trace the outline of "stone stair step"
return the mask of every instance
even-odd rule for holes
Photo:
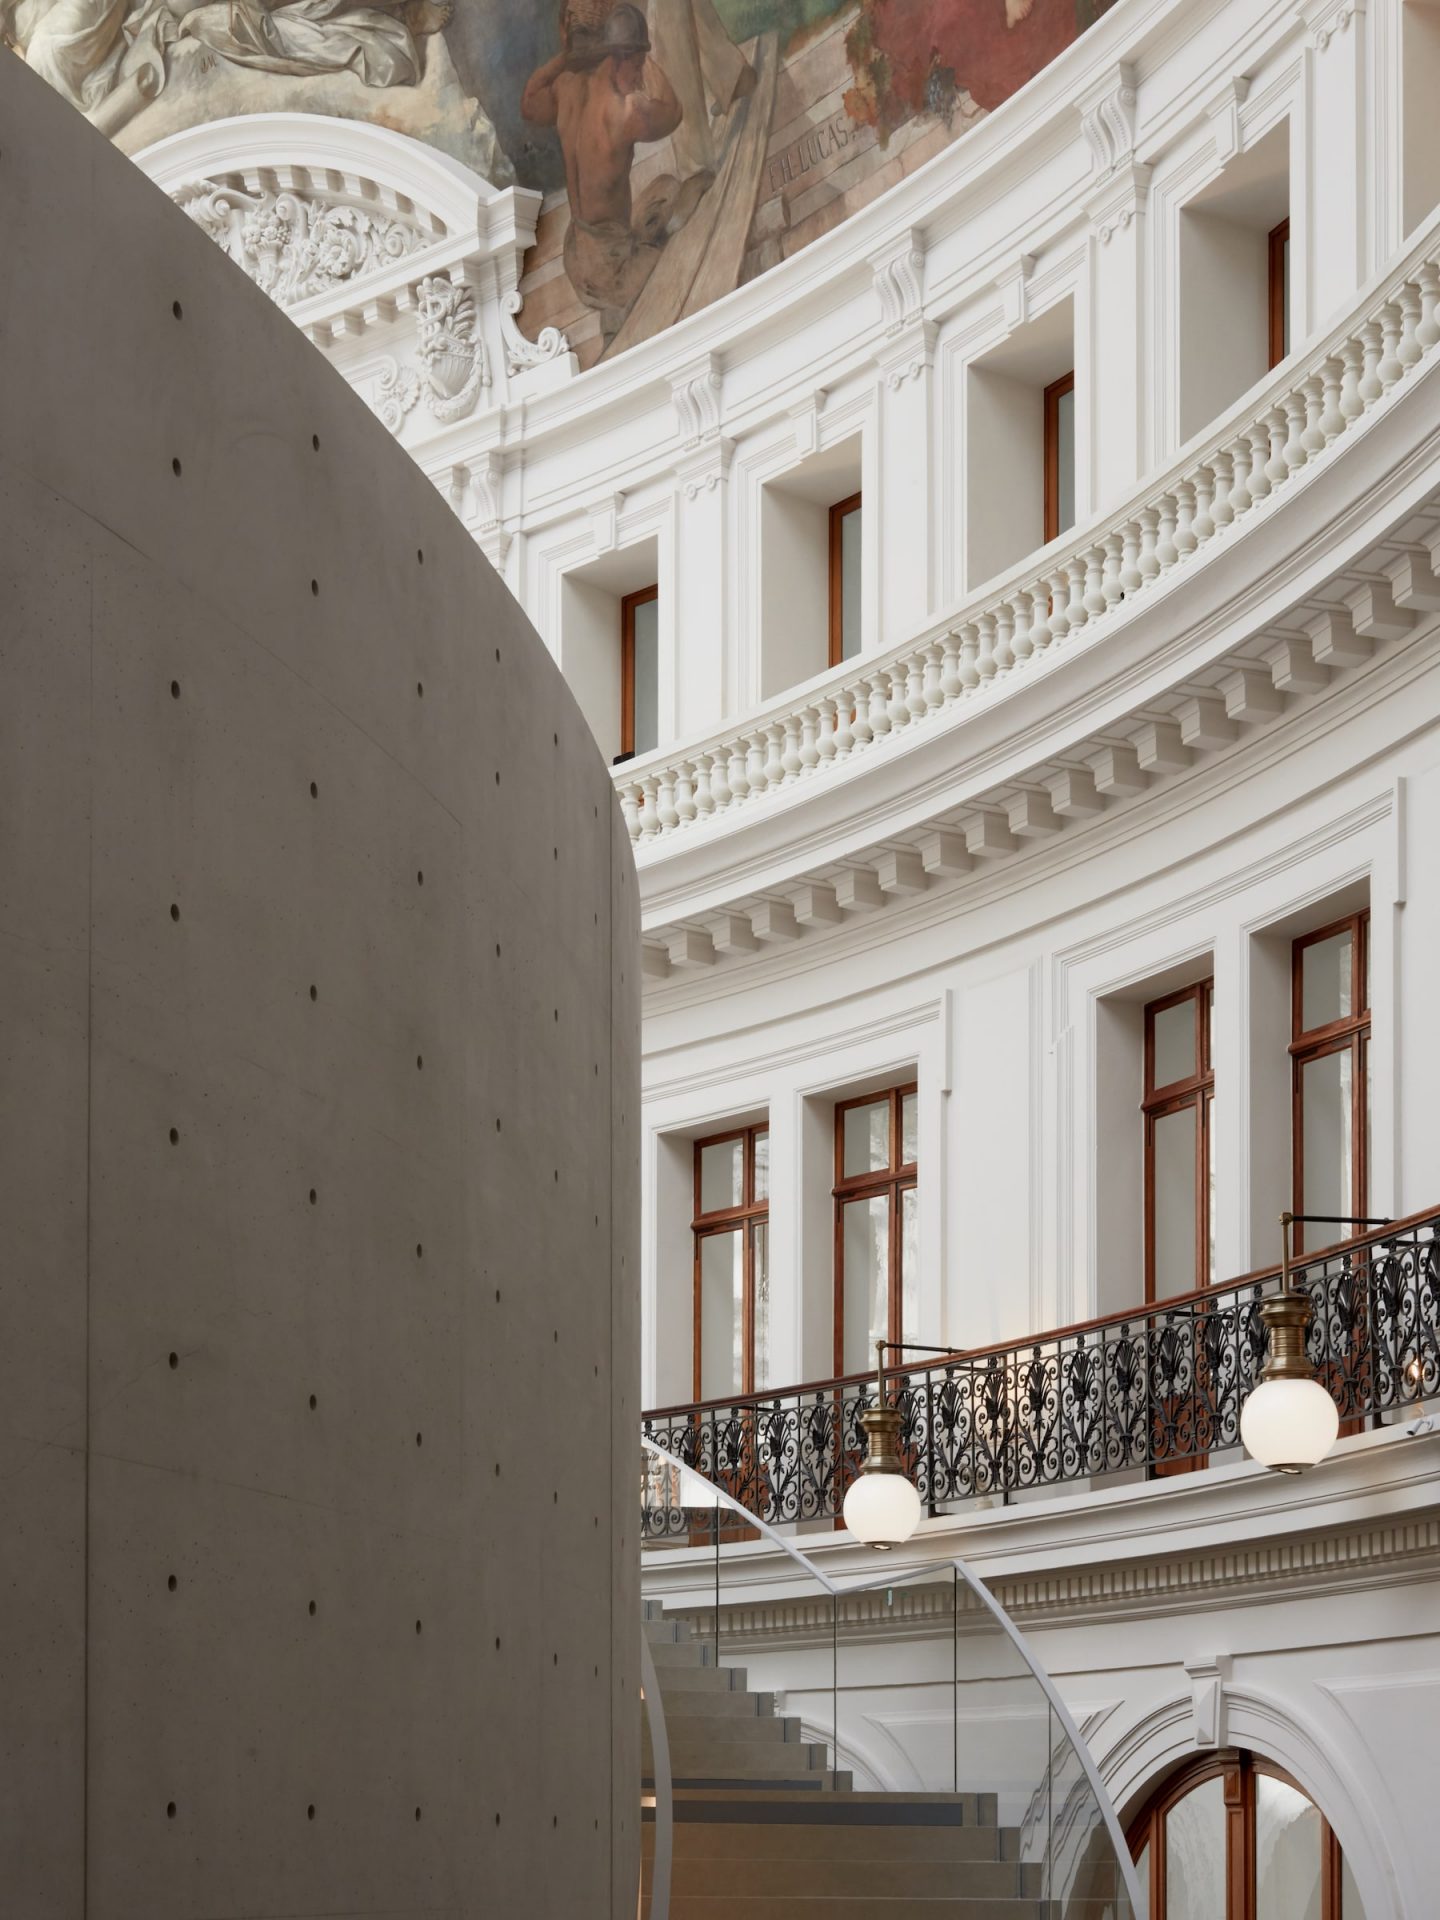
[[[671,1745],[699,1746],[707,1744],[755,1743],[762,1744],[799,1742],[802,1736],[802,1723],[799,1717],[751,1714],[746,1716],[693,1715],[673,1708],[666,1709],[666,1728]],[[648,1737],[648,1727],[642,1723],[642,1734]]]
[[[696,1789],[676,1793],[676,1821],[732,1820],[736,1822],[792,1820],[809,1825],[855,1827],[998,1828],[998,1804],[995,1794],[910,1791],[902,1793],[851,1791],[824,1804],[795,1812],[792,1799],[759,1788],[733,1794]],[[773,1800],[774,1811],[762,1811]]]
[[[727,1894],[738,1900],[783,1896],[945,1900],[1038,1899],[1043,1891],[1043,1869],[1013,1861],[918,1861],[911,1859],[787,1859],[745,1856],[743,1852],[731,1858],[681,1856],[673,1862],[672,1894]],[[651,1863],[646,1861],[643,1886],[649,1891]]]
[[[723,1894],[671,1894],[670,1920],[948,1920],[1050,1920],[1057,1911],[1050,1901],[1017,1898],[945,1898],[864,1896],[851,1897],[793,1895],[741,1897]],[[1071,1903],[1066,1906],[1066,1920],[1081,1920]],[[644,1901],[641,1913],[649,1919],[649,1900]],[[1097,1908],[1093,1920],[1100,1920],[1102,1910]]]
[[[757,1693],[729,1688],[715,1689],[671,1689],[662,1684],[661,1691],[664,1702],[667,1723],[676,1718],[767,1718],[775,1715],[776,1697],[773,1693]]]
[[[787,1809],[794,1817],[766,1820],[758,1816],[749,1821],[676,1818],[672,1834],[675,1859],[728,1859],[740,1854],[755,1860],[834,1861],[903,1861],[941,1863],[1017,1861],[1020,1839],[1016,1830],[992,1826],[842,1825],[806,1821],[809,1806]],[[642,1853],[653,1851],[653,1823],[647,1820],[642,1828]],[[724,1814],[726,1807],[718,1804],[715,1810]]]
[[[719,1667],[699,1661],[695,1657],[701,1650],[692,1645],[688,1647],[656,1648],[655,1653],[689,1654],[690,1662],[674,1661],[656,1662],[656,1674],[662,1695],[693,1690],[745,1692],[745,1669]]]
[[[853,1786],[853,1776],[848,1770],[836,1773],[817,1767],[786,1776],[747,1775],[737,1770],[718,1775],[676,1777],[673,1783],[677,1796],[706,1792],[726,1799],[750,1794],[761,1788],[773,1802],[798,1800],[819,1805],[825,1798],[849,1793]],[[647,1792],[654,1791],[654,1777],[642,1768],[641,1788]]]
[[[828,1768],[828,1748],[796,1742],[778,1742],[754,1745],[742,1742],[696,1745],[671,1741],[670,1758],[673,1780],[680,1781],[721,1778],[746,1780],[786,1779]]]
[[[713,1646],[705,1641],[661,1639],[651,1641],[650,1652],[658,1676],[675,1669],[716,1668]]]

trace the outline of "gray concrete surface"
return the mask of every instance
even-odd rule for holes
[[[590,733],[538,639],[441,497],[299,331],[119,154],[8,53],[0,53],[0,1904],[5,1920],[313,1920],[322,1914],[632,1920],[637,1877],[638,907],[627,838]]]

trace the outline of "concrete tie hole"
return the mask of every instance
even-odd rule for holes
[[[312,1206],[317,1204],[317,1190],[312,1187],[308,1193],[308,1201]]]
[[[172,1574],[168,1577],[167,1586],[169,1592],[176,1592],[178,1585],[178,1581],[176,1576]]]
[[[170,916],[173,922],[178,922],[180,918],[180,909],[177,903],[172,903],[170,907]]]
[[[316,452],[320,451],[320,440],[318,434],[312,434],[311,438],[312,450]]]
[[[307,1805],[306,1814],[307,1820],[314,1821],[316,1810],[314,1804]]]
[[[172,1146],[178,1144],[179,1134],[177,1128],[171,1127],[169,1130],[169,1141]]]
[[[320,591],[319,584],[317,579],[312,578],[310,582],[310,589],[313,597],[318,597]]]
[[[309,988],[309,997],[312,1002],[318,1001],[318,992],[316,984],[312,983]]]
[[[181,691],[178,680],[172,680],[170,684],[170,691],[172,699],[179,700]]]
[[[183,319],[183,310],[181,302],[178,299],[172,302],[172,315],[177,321]]]
[[[171,1351],[168,1357],[168,1364],[170,1369],[174,1370],[178,1369],[179,1361],[178,1353]]]
[[[312,799],[318,799],[318,786],[316,782],[312,781],[309,787],[310,795]]]
[[[312,1599],[308,1604],[308,1613],[310,1617],[315,1617],[317,1610],[317,1603]]]
[[[182,464],[178,456],[173,458],[171,463],[173,475],[178,478],[182,473]]]
[[[308,1404],[311,1411],[317,1410],[318,1403],[316,1395],[312,1394],[309,1397]]]
[[[167,1803],[166,1812],[167,1818],[172,1819],[176,1818],[177,1808],[176,1804],[172,1801]]]

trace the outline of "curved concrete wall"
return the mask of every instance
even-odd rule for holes
[[[287,318],[108,143],[16,60],[0,54],[0,1182],[0,1907],[27,1920],[523,1914],[573,1920],[634,1914],[637,1756],[635,1122],[638,1005],[636,880],[604,765],[545,650],[443,500]]]

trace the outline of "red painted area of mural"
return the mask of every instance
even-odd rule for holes
[[[864,0],[862,12],[847,36],[847,48],[857,82],[846,94],[846,107],[855,120],[877,126],[882,142],[900,125],[919,113],[946,115],[959,91],[965,91],[986,111],[999,105],[1077,37],[1083,23],[1075,0]]]

